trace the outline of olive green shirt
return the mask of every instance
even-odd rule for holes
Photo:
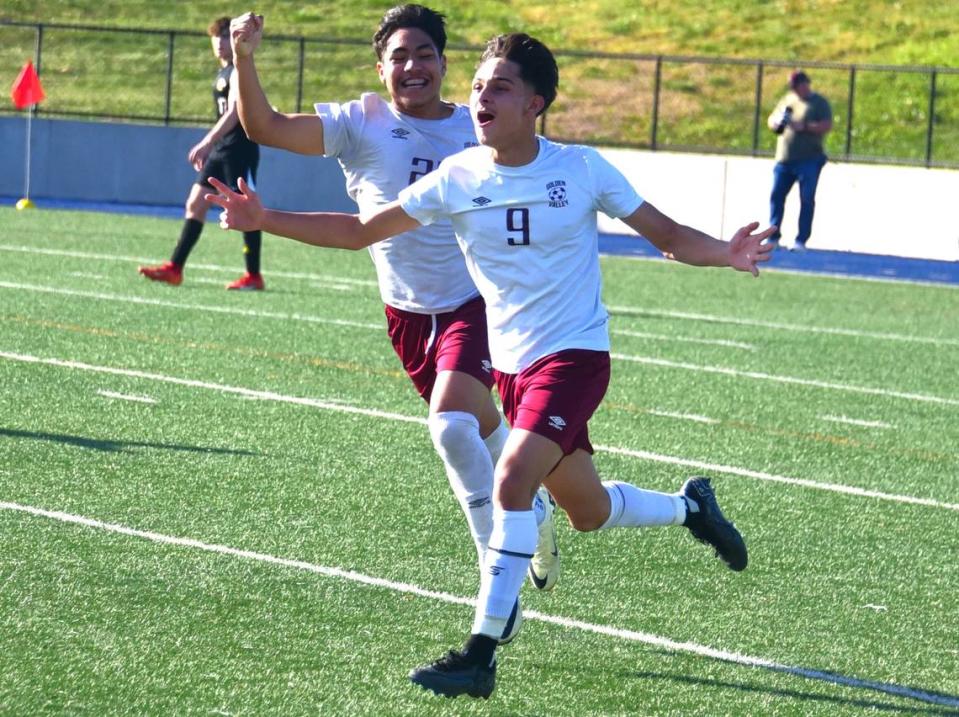
[[[778,138],[775,157],[778,162],[803,160],[824,156],[823,134],[811,132],[797,132],[788,126]],[[804,100],[790,90],[779,102],[772,114],[779,115],[788,107],[792,107],[792,119],[799,122],[816,122],[832,119],[832,110],[827,100],[818,94],[812,93]]]

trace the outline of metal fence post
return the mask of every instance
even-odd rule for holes
[[[762,87],[764,71],[764,65],[761,61],[757,63],[757,68],[755,94],[754,122],[753,131],[752,151],[755,156],[758,152],[760,129],[761,107],[762,99]]]
[[[167,70],[165,100],[164,125],[168,127],[170,123],[172,100],[173,62],[174,54],[175,32],[169,31],[168,36],[167,61]]]
[[[662,69],[662,54],[656,57],[655,73],[651,131],[651,149],[657,149],[658,120]]]
[[[845,159],[849,159],[851,152],[854,103],[856,70],[856,66],[852,65],[850,68],[849,87],[847,107],[847,121],[845,151]]]
[[[36,28],[35,53],[35,70],[39,76],[41,72],[43,32],[44,27],[42,23],[37,23]],[[42,109],[39,103],[34,106],[33,111],[38,115]]]
[[[931,165],[933,150],[933,136],[935,120],[935,112],[936,90],[937,71],[933,69],[930,76],[929,100],[926,148],[926,167]]]
[[[301,36],[299,40],[298,76],[297,83],[296,110],[297,114],[301,112],[303,92],[305,57],[305,38]]]

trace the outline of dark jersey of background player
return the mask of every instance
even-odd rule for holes
[[[213,154],[230,150],[249,152],[251,157],[255,157],[253,171],[255,175],[255,165],[258,164],[259,146],[249,138],[243,128],[241,123],[237,122],[215,145]],[[213,95],[215,115],[218,121],[228,110],[230,106],[230,97],[231,77],[234,71],[232,62],[219,70],[213,85]]]
[[[156,266],[141,266],[139,272],[151,280],[177,285],[182,282],[183,270],[189,256],[200,237],[210,204],[203,197],[212,187],[208,179],[214,177],[232,187],[237,187],[239,177],[254,185],[259,161],[259,146],[249,139],[239,121],[236,106],[236,92],[232,85],[234,68],[229,36],[229,18],[223,17],[214,21],[208,29],[214,53],[221,65],[213,84],[213,96],[216,122],[200,142],[189,151],[188,159],[198,173],[186,203],[184,225],[169,262]],[[260,272],[261,232],[244,232],[244,255],[246,273],[237,280],[227,285],[227,289],[246,290],[262,290],[265,286]]]

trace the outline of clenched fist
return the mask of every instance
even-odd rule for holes
[[[248,12],[232,20],[230,24],[230,33],[232,49],[235,57],[247,57],[253,54],[262,39],[263,16]]]

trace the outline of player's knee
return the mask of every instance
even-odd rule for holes
[[[512,475],[508,473],[498,473],[494,481],[494,504],[505,510],[512,511],[524,511],[532,509],[533,496],[535,492],[520,476]]]
[[[210,205],[202,196],[191,196],[188,200],[185,207],[187,216],[201,221],[204,220]]]
[[[597,530],[603,526],[608,516],[603,516],[597,511],[589,509],[589,507],[584,508],[580,507],[571,511],[567,511],[567,516],[570,524],[577,532],[589,532]]]
[[[479,422],[472,414],[458,411],[450,411],[430,414],[427,421],[431,437],[434,447],[439,454],[445,455],[455,451],[456,447],[472,440],[474,434],[479,435]]]
[[[609,518],[610,508],[608,501],[593,500],[591,496],[580,494],[574,502],[558,500],[560,506],[566,513],[570,524],[577,532],[590,532],[600,529]]]

